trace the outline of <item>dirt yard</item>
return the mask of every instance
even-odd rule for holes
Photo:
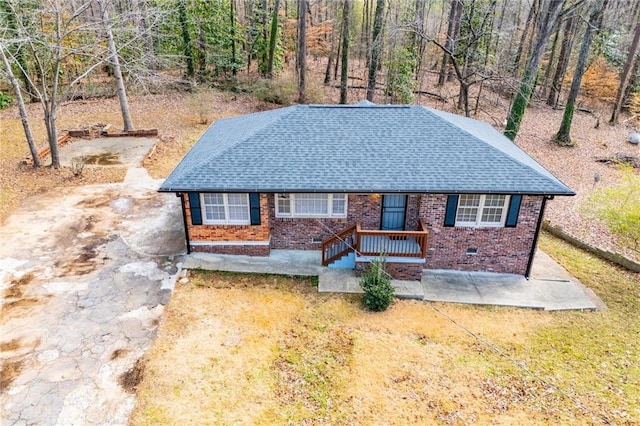
[[[397,301],[386,313],[365,313],[357,296],[319,294],[312,279],[205,272],[196,272],[189,281],[178,285],[170,302],[157,339],[146,357],[145,377],[138,390],[138,402],[130,422],[134,425],[169,424],[562,424],[640,423],[640,374],[639,335],[637,277],[614,268],[547,237],[542,244],[549,253],[571,258],[563,260],[574,274],[604,298],[610,310],[598,312],[550,312],[406,301]]]

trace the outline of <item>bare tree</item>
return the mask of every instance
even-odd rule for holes
[[[26,48],[31,56],[37,78],[29,76],[29,89],[38,99],[43,109],[44,119],[51,156],[51,167],[59,169],[60,165],[58,150],[57,110],[60,94],[62,67],[64,61],[76,55],[86,54],[95,58],[91,53],[96,46],[68,47],[63,43],[71,37],[87,29],[85,25],[80,25],[79,18],[90,5],[90,1],[83,2],[72,9],[66,8],[58,1],[52,1],[34,10],[25,9],[15,0],[6,0],[11,6],[13,13],[24,18],[23,13],[35,13],[36,16],[16,20],[23,25],[19,29]],[[96,61],[66,86],[68,90],[97,67],[102,61]],[[38,28],[34,26],[25,27],[23,22],[37,22],[43,20],[50,22],[50,26]]]
[[[562,81],[568,66],[573,41],[573,37],[575,29],[575,14],[571,14],[567,19],[565,24],[563,38],[558,60],[553,77],[551,82],[547,99],[547,105],[555,107],[557,104],[562,85]]]
[[[134,130],[133,122],[131,116],[123,77],[118,56],[118,52],[115,44],[112,29],[112,24],[108,14],[105,0],[96,0],[100,7],[102,18],[102,24],[106,34],[109,53],[109,60],[111,64],[115,79],[121,112],[123,118],[124,132]]]
[[[377,70],[379,66],[380,54],[381,54],[383,41],[381,36],[383,25],[383,17],[385,4],[385,0],[377,0],[372,37],[371,54],[367,84],[366,100],[373,102],[375,91]]]
[[[462,15],[462,0],[451,0],[450,13],[449,12],[447,35],[445,44],[442,48],[443,54],[438,80],[438,86],[442,86],[444,84],[447,73],[447,64],[453,60],[453,56],[455,53],[457,40],[460,29],[460,22]]]
[[[640,39],[640,22],[637,22],[632,42],[630,46],[620,79],[619,87],[618,88],[611,117],[609,121],[610,125],[616,125],[618,117],[622,105],[622,101],[624,96],[626,87],[629,79],[630,73]]]
[[[5,70],[5,72],[12,86],[19,110],[21,121],[28,144],[34,167],[40,167],[40,161],[37,148],[32,134],[30,129],[27,111],[25,105],[21,92],[20,85],[12,70],[11,65],[5,53],[5,46],[0,42],[0,54]]]

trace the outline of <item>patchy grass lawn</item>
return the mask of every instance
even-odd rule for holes
[[[145,377],[139,387],[137,404],[131,419],[131,424],[405,424],[410,423],[479,424],[570,423],[587,424],[640,422],[640,358],[640,284],[637,277],[545,236],[540,245],[603,298],[609,309],[601,312],[545,312],[529,310],[426,303],[399,299],[384,313],[368,313],[361,308],[359,296],[318,294],[314,279],[266,275],[193,272],[188,283],[178,285],[170,302],[156,342],[146,357]]]

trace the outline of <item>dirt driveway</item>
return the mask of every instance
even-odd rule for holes
[[[179,269],[179,255],[185,251],[179,200],[174,196],[155,192],[160,182],[152,180],[143,168],[130,168],[124,183],[77,187],[35,195],[25,201],[0,230],[0,288],[3,294],[0,321],[0,361],[3,365],[0,380],[0,410],[3,424],[69,425],[74,424],[125,424],[134,402],[133,389],[140,378],[138,360],[150,345]]]

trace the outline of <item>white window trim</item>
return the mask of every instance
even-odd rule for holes
[[[348,210],[348,195],[344,193],[344,212],[342,213],[333,213],[333,193],[326,194],[328,202],[327,210],[328,214],[310,214],[302,212],[296,212],[295,209],[296,204],[295,199],[296,193],[275,193],[275,209],[277,218],[346,218]],[[282,213],[279,209],[279,201],[284,194],[289,197],[290,210],[289,213]],[[338,195],[343,195],[343,194],[335,194]]]
[[[504,227],[510,202],[510,195],[506,195],[505,198],[500,222],[481,222],[482,214],[485,207],[484,205],[487,194],[480,194],[480,201],[475,222],[463,222],[458,220],[458,212],[460,205],[461,197],[458,198],[458,202],[456,208],[456,214],[455,227],[492,228]],[[490,206],[485,208],[491,208]]]
[[[243,195],[246,197],[247,207],[247,220],[229,220],[229,212],[228,193],[222,193],[223,197],[223,202],[225,214],[225,220],[211,220],[207,219],[205,198],[204,197],[205,193],[201,193],[200,196],[202,223],[206,225],[250,225],[251,221],[250,208],[249,194],[242,193],[232,194],[235,195]]]

